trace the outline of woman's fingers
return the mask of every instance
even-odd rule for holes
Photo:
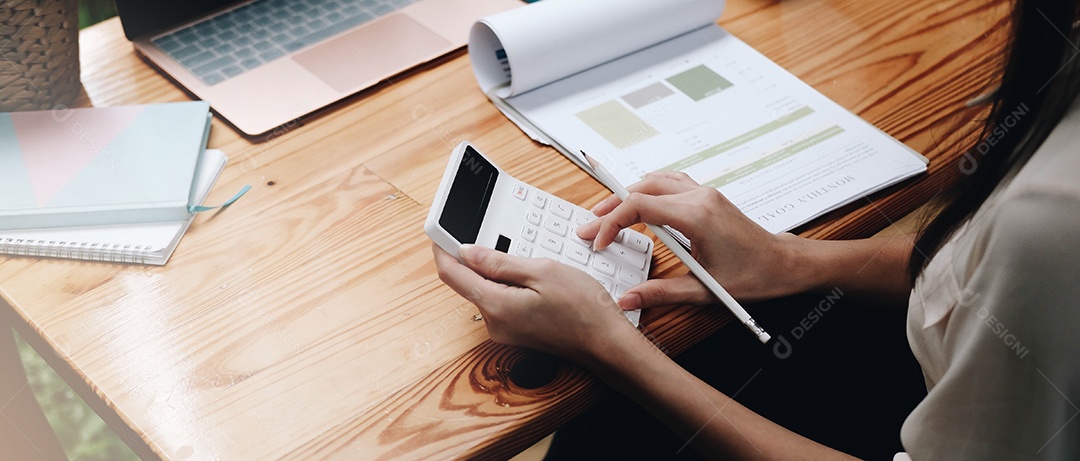
[[[539,270],[535,265],[540,261],[524,258],[514,257],[502,252],[475,245],[467,244],[461,246],[460,253],[468,266],[482,277],[507,284],[521,286],[527,286],[531,284]]]
[[[608,213],[618,205],[622,201],[615,195],[613,194],[594,205],[590,212],[596,216],[602,216]]]
[[[491,306],[504,305],[504,301],[515,295],[522,288],[512,287],[487,279],[480,273],[463,264],[451,255],[435,244],[432,244],[435,259],[440,279],[458,293],[480,308],[483,313],[487,314],[487,309]],[[462,250],[466,251],[464,245]]]
[[[687,192],[699,186],[694,180],[684,173],[680,172],[665,171],[646,174],[643,180],[628,187],[628,192],[637,192],[652,195],[666,195]],[[604,216],[622,202],[617,196],[612,195],[597,203],[590,211],[597,216]]]
[[[603,220],[600,218],[579,227],[574,231],[580,239],[591,241],[595,239],[597,233]]]
[[[681,231],[690,239],[694,238],[693,226],[696,220],[703,217],[694,215],[699,214],[701,210],[694,210],[693,204],[686,201],[682,194],[657,196],[640,193],[632,193],[619,206],[606,216],[599,220],[598,228],[592,237],[594,250],[602,250],[612,243],[619,232],[623,229],[639,222],[644,222],[657,225],[669,225]],[[578,235],[585,238],[584,231]]]
[[[645,177],[655,176],[668,178],[676,181],[695,185],[699,185],[698,181],[693,180],[689,175],[681,171],[655,171],[657,172],[648,173]]]
[[[643,180],[630,186],[627,190],[632,194],[642,194],[650,196],[668,196],[689,193],[702,188],[685,173],[677,172],[657,172],[647,174]],[[621,206],[623,201],[613,195],[598,203],[591,211],[599,217],[605,218],[613,211]],[[599,219],[579,227],[577,236],[586,240],[595,240],[605,219]],[[624,227],[637,223],[631,222],[622,226]],[[651,222],[655,224],[669,224],[658,222]],[[611,242],[603,242],[604,247]],[[617,234],[617,230],[612,235]]]
[[[625,310],[641,309],[682,304],[689,304],[698,305],[716,302],[715,298],[698,279],[691,274],[685,274],[678,277],[663,279],[651,279],[629,289],[618,302],[620,307]]]
[[[642,180],[626,188],[632,192],[648,193],[652,195],[677,194],[690,191],[701,186],[688,175],[682,172],[674,171],[660,171],[646,174]]]

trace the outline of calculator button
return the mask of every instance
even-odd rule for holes
[[[525,225],[522,230],[522,237],[526,239],[526,240],[530,242],[534,242],[539,232],[537,228],[531,226]]]
[[[545,234],[541,236],[540,245],[541,247],[550,251],[556,254],[561,253],[563,248],[563,244],[561,240],[547,233],[542,233]]]
[[[589,249],[578,244],[570,243],[567,247],[566,255],[568,259],[584,266],[587,266],[589,258],[591,253]]]
[[[610,279],[602,275],[594,273],[589,274],[600,283],[604,290],[610,293],[611,290],[615,283]]]
[[[616,236],[615,235],[614,241],[618,243],[623,243],[623,242],[628,231],[628,230],[624,228],[624,229],[620,230]]]
[[[635,251],[619,243],[613,243],[605,250],[605,254],[612,255],[627,265],[637,270],[644,270],[649,257],[648,255]]]
[[[592,241],[581,239],[577,234],[575,229],[570,229],[568,234],[572,242],[582,245],[591,249],[592,245]]]
[[[621,284],[616,284],[614,288],[611,292],[612,296],[618,301],[625,293],[628,287],[626,285],[619,283]]]
[[[629,270],[625,267],[620,267],[619,272],[619,281],[626,284],[631,286],[639,283],[642,281],[640,272]]]
[[[624,244],[630,248],[642,253],[647,252],[649,247],[649,238],[643,234],[636,232],[628,232],[621,243]]]
[[[530,210],[527,215],[527,221],[534,225],[540,225],[541,220],[542,216],[541,213],[535,210]]]
[[[594,259],[592,266],[596,271],[602,274],[610,276],[615,276],[616,267],[614,263],[609,259],[603,256],[597,255]]]
[[[549,211],[553,214],[565,220],[570,220],[572,213],[572,207],[567,203],[561,200],[556,199],[552,199]]]
[[[533,250],[533,246],[527,243],[521,242],[517,246],[515,253],[518,256],[525,257],[527,258],[532,256]]]
[[[544,228],[549,231],[557,235],[565,237],[567,234],[568,227],[567,222],[556,219],[547,219],[544,223]]]
[[[520,200],[524,200],[527,196],[527,187],[521,184],[519,184],[514,187],[513,194],[514,197]]]
[[[560,263],[564,263],[563,262],[559,255],[541,248],[534,252],[534,258],[544,258],[552,260]]]
[[[531,203],[536,207],[542,209],[544,208],[547,202],[547,198],[543,195],[538,193],[532,197]]]
[[[597,218],[589,212],[585,211],[579,211],[576,216],[574,220],[575,224],[581,226],[593,221]]]

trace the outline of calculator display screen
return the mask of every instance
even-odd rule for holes
[[[471,244],[475,243],[495,186],[499,171],[470,146],[467,146],[449,191],[439,222],[440,226],[446,230],[461,244]]]

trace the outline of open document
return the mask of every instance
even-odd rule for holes
[[[533,139],[553,146],[591,173],[580,151],[602,161],[623,186],[631,185],[651,171],[681,170],[702,184],[716,187],[748,216],[772,233],[787,231],[833,209],[926,170],[927,159],[830,100],[715,24],[724,8],[721,0],[548,0],[481,19],[471,30],[469,53],[479,85],[497,107]]]

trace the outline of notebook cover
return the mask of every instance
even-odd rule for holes
[[[205,101],[176,103],[9,113],[0,114],[0,229],[10,229],[173,221],[187,219],[197,161],[205,148],[209,128],[209,105]]]
[[[165,265],[194,217],[190,216],[182,221],[36,229],[0,230],[0,255],[61,258],[157,265]],[[206,150],[200,163],[199,174],[196,180],[196,203],[202,204],[227,162],[225,155],[219,150]]]

